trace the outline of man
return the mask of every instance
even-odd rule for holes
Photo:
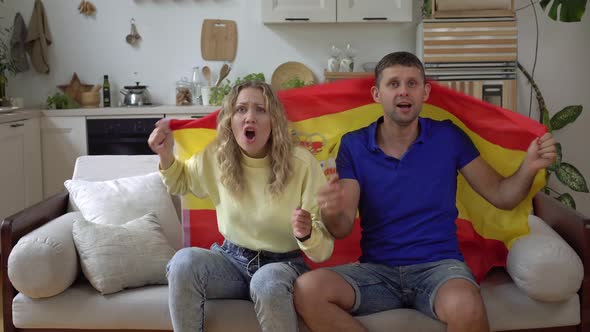
[[[458,214],[455,203],[458,170],[475,190],[497,208],[512,209],[526,196],[537,172],[553,163],[556,157],[555,141],[549,133],[533,141],[520,168],[511,177],[503,178],[483,159],[467,135],[449,121],[437,121],[419,117],[423,102],[427,100],[430,91],[421,61],[411,53],[397,52],[385,56],[377,65],[375,71],[375,86],[371,88],[372,98],[383,106],[384,116],[368,127],[346,134],[342,139],[337,161],[338,178],[334,178],[318,193],[322,219],[334,237],[343,238],[351,232],[357,209],[360,213],[363,231],[361,243],[362,253],[359,263],[312,271],[300,277],[295,284],[295,303],[298,311],[312,331],[367,331],[352,315],[363,315],[396,308],[410,307],[447,324],[448,331],[488,331],[489,327],[484,305],[477,285],[459,250],[455,222]]]

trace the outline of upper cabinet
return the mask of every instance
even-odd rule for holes
[[[412,22],[412,7],[413,5],[411,0],[337,0],[337,22]]]
[[[261,0],[262,19],[264,23],[280,23],[303,22],[336,22],[336,0]]]
[[[325,23],[341,22],[343,23],[356,22],[412,22],[412,9],[413,5],[412,0],[261,0],[261,5],[262,21],[265,23],[304,23],[308,22]]]

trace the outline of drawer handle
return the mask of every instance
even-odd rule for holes
[[[18,123],[16,124],[11,124],[10,127],[15,128],[20,127],[25,125],[22,123]]]
[[[309,18],[285,18],[286,21],[309,21]]]
[[[363,20],[368,21],[385,21],[388,19],[385,17],[364,17]]]

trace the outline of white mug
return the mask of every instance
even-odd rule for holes
[[[201,87],[201,92],[202,102],[204,106],[209,106],[210,104],[211,88],[207,86],[203,86],[205,87]]]

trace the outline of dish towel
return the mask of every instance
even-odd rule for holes
[[[13,63],[14,63],[16,72],[24,72],[29,70],[29,65],[25,49],[25,45],[27,34],[27,28],[25,24],[24,20],[21,14],[17,13],[14,19],[12,36],[10,42],[11,52],[10,52]]]
[[[40,0],[36,0],[34,6],[33,12],[30,20],[28,33],[27,35],[25,47],[31,58],[31,62],[34,68],[40,73],[49,74],[48,47],[52,43],[52,39],[48,24],[48,23],[43,4]]]

